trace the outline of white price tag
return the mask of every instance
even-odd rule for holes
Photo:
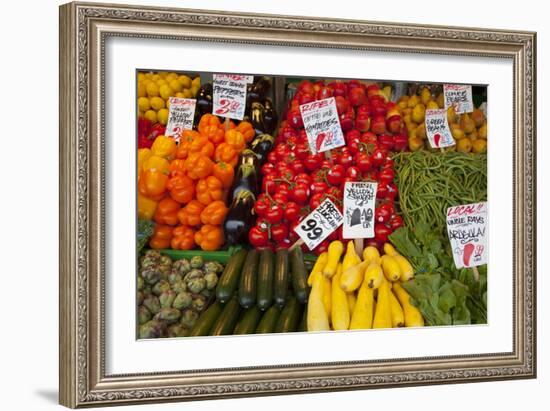
[[[344,214],[343,239],[370,238],[374,237],[374,221],[375,205],[377,186],[377,182],[346,182],[344,189]]]
[[[447,209],[447,230],[453,254],[454,261],[457,268],[467,267],[468,268],[482,265],[487,263],[487,202],[481,202],[472,204],[462,205],[451,207]]]
[[[474,110],[472,95],[472,86],[470,85],[444,84],[444,100],[445,110],[452,106],[455,110],[455,114],[469,113]]]
[[[253,76],[249,76],[230,74],[213,74],[213,114],[223,117],[239,120],[243,120],[246,104],[246,98],[247,84],[253,80]]]
[[[165,133],[166,136],[173,136],[177,142],[178,141],[183,130],[192,129],[196,104],[196,99],[188,99],[184,98],[170,97],[169,100],[170,107],[169,108],[169,115]]]
[[[294,230],[307,246],[311,250],[316,247],[327,237],[343,223],[343,216],[331,200],[327,199],[300,222],[294,229]]]
[[[425,125],[427,137],[432,148],[439,148],[456,145],[456,143],[451,133],[448,123],[445,109],[427,109],[425,113]]]
[[[300,110],[302,117],[310,148],[313,153],[322,152],[345,145],[344,136],[340,124],[334,97],[328,98],[301,105]]]

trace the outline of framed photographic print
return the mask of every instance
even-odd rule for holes
[[[430,26],[70,2],[60,7],[60,403],[71,408],[122,404],[527,378],[536,377],[536,211],[535,207],[536,113],[536,34],[531,32]]]

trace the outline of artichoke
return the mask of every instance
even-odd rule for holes
[[[187,291],[187,287],[186,283],[182,281],[178,281],[172,285],[172,289],[178,294],[182,292]]]
[[[191,266],[189,260],[185,259],[176,260],[172,265],[172,272],[177,272],[182,275],[186,274],[187,273],[191,270]]]
[[[173,308],[163,308],[154,316],[154,320],[157,320],[166,322],[167,324],[171,324],[177,322],[181,316],[181,314],[180,310]]]
[[[174,284],[182,280],[183,276],[179,272],[172,270],[168,277],[168,282],[173,285]]]
[[[144,286],[144,281],[143,277],[138,275],[137,278],[137,290],[143,290]]]
[[[162,255],[159,262],[159,268],[165,278],[169,275],[172,269],[172,261],[170,257],[163,255]]]
[[[166,280],[161,280],[155,284],[153,288],[153,293],[158,296],[160,296],[163,292],[168,291],[172,288],[171,287],[170,283]]]
[[[217,276],[216,272],[210,271],[212,272],[207,272],[204,276],[204,278],[206,282],[206,287],[209,291],[215,288],[217,284],[218,280],[218,276]]]
[[[193,293],[199,293],[205,289],[206,285],[206,281],[204,277],[200,277],[198,278],[194,278],[188,281],[187,284],[189,290]]]
[[[138,321],[140,325],[144,324],[152,319],[152,315],[151,313],[145,306],[141,305],[138,308]]]
[[[180,323],[182,325],[189,328],[192,328],[196,322],[199,316],[199,314],[191,309],[188,309],[183,311],[181,316]]]
[[[152,265],[145,268],[141,271],[141,275],[144,281],[148,284],[153,285],[157,283],[162,277],[163,276],[162,272],[158,269],[158,265]]]
[[[145,295],[143,291],[138,291],[136,296],[137,304],[140,305],[143,301],[145,297]]]
[[[189,283],[190,280],[197,278],[203,278],[204,276],[204,272],[198,269],[193,269],[187,273],[184,277],[183,280],[187,283]],[[190,285],[188,284],[187,284],[188,286]]]
[[[204,290],[200,292],[200,295],[204,296],[208,299],[211,296],[212,292],[212,291],[207,289],[206,287]]]
[[[190,331],[190,329],[184,325],[176,323],[169,326],[167,330],[167,336],[170,337],[184,337],[188,335]]]
[[[139,338],[157,338],[161,337],[165,334],[166,328],[166,324],[160,321],[152,320],[147,322],[139,327]]]
[[[200,256],[195,256],[191,258],[190,263],[190,264],[192,268],[199,269],[203,267],[204,261],[202,257]]]
[[[191,308],[198,312],[199,312],[203,311],[206,305],[206,297],[200,294],[195,296],[194,297],[192,301]]]
[[[159,297],[159,301],[162,308],[168,308],[172,307],[172,305],[176,297],[176,293],[172,290],[167,290],[169,291],[164,291]]]
[[[159,298],[152,294],[150,294],[145,297],[143,301],[143,305],[153,314],[155,314],[159,312],[161,308]]]
[[[177,309],[184,309],[190,306],[192,302],[192,295],[189,293],[185,291],[178,293],[172,305],[172,306]]]
[[[216,261],[209,261],[205,263],[203,268],[205,272],[209,272],[220,273],[222,272],[224,268],[222,264]]]
[[[141,259],[141,261],[140,261],[142,269],[147,268],[151,266],[158,265],[161,257],[161,255],[158,251],[154,250],[148,250]]]

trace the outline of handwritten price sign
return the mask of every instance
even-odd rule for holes
[[[366,238],[370,238],[374,237],[374,215],[377,186],[377,182],[346,182],[344,188],[344,215],[343,238],[347,239]]]
[[[249,76],[232,74],[214,74],[213,79],[213,114],[223,117],[241,120],[243,119],[246,105],[246,97],[247,83],[253,82],[253,76]]]
[[[451,133],[448,123],[445,109],[427,109],[425,115],[425,125],[427,137],[432,148],[439,148],[456,145],[455,141]]]
[[[335,230],[343,223],[343,216],[335,205],[328,198],[300,222],[300,224],[295,227],[294,230],[307,246],[311,250],[316,247]]]
[[[326,99],[315,101],[311,103],[304,104],[299,107],[302,117],[310,148],[313,153],[322,152],[345,145],[344,136],[340,124],[334,97],[331,97]]]
[[[457,268],[467,267],[467,268],[479,266],[487,263],[487,202],[470,204],[451,207],[447,209],[447,229],[453,253],[454,262]]]
[[[183,130],[192,129],[196,104],[196,99],[190,99],[180,98],[174,97],[170,97],[169,101],[170,105],[169,110],[169,115],[165,135],[169,136],[173,136],[176,141],[178,141]]]
[[[472,93],[472,89],[471,85],[444,84],[444,103],[445,109],[450,107],[454,107],[456,114],[468,113],[472,112],[474,108],[473,104]]]

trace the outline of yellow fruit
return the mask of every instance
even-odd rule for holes
[[[196,86],[194,85],[189,89],[185,89],[191,93],[191,94],[189,98],[195,97],[197,94],[200,88],[200,86]]]
[[[325,278],[318,272],[314,277],[311,291],[309,296],[307,310],[307,331],[325,331],[330,330],[328,316],[323,301],[323,291]]]
[[[329,244],[328,251],[328,259],[326,264],[323,270],[323,274],[328,278],[332,278],[336,273],[337,266],[339,262],[340,258],[343,253],[344,249],[343,243],[340,241],[333,241]]]
[[[423,140],[417,137],[408,138],[409,148],[412,152],[420,150],[424,145],[424,144]]]
[[[184,75],[180,75],[178,78],[178,81],[183,89],[189,89],[192,85],[192,81],[188,76]]]
[[[423,140],[427,138],[426,130],[425,126],[425,122],[419,124],[415,132],[415,137],[419,138]]]
[[[158,122],[162,124],[162,125],[166,125],[168,121],[169,114],[169,110],[165,108],[161,109],[157,112],[157,118]]]
[[[174,90],[175,92],[179,92],[182,91],[183,88],[181,84],[178,79],[173,79],[168,83],[170,87],[170,88]]]
[[[381,258],[382,269],[387,280],[393,282],[399,280],[401,273],[399,266],[395,258],[389,255],[383,255]]]
[[[364,283],[359,290],[357,298],[350,322],[350,329],[368,329],[372,328],[372,324],[374,311],[374,289],[370,288]]]
[[[197,86],[195,87],[200,88],[201,82],[200,76],[197,77],[192,80],[192,86]]]
[[[406,127],[408,132],[409,138],[416,137],[416,129],[418,126],[416,123],[411,120],[409,123],[405,123]]]
[[[426,108],[427,109],[439,109],[439,106],[436,101],[432,100],[431,100],[427,103]]]
[[[362,255],[365,262],[379,264],[380,262],[380,254],[377,248],[373,246],[367,246],[363,251]]]
[[[146,97],[139,97],[138,100],[138,108],[139,110],[144,112],[150,109],[151,108],[149,99]]]
[[[466,134],[468,134],[472,132],[475,128],[475,124],[474,122],[467,113],[465,113],[461,115],[459,123]]]
[[[163,108],[165,108],[165,101],[160,97],[152,97],[150,100],[150,104],[153,109],[157,111]]]
[[[407,102],[405,101],[399,101],[397,104],[400,109],[405,109],[407,106]]]
[[[487,123],[485,122],[478,130],[478,138],[485,139],[487,139]]]
[[[357,298],[357,297],[354,291],[350,293],[346,293],[347,297],[349,310],[350,314],[350,319],[352,315],[356,304]]]
[[[151,78],[151,80],[156,82],[157,81],[160,79],[161,79],[161,75],[158,73],[154,74],[153,74]]]
[[[412,266],[408,260],[403,256],[399,254],[392,255],[399,266],[401,274],[400,279],[401,282],[405,282],[414,277],[414,270]]]
[[[155,111],[153,110],[148,110],[144,113],[143,117],[147,119],[153,123],[157,123],[157,115]]]
[[[174,79],[177,79],[178,75],[176,73],[172,72],[168,73],[167,73],[165,77],[166,81],[170,82]]]
[[[391,304],[390,295],[391,291],[389,282],[384,280],[380,286],[378,293],[378,297],[373,322],[373,328],[392,328]]]
[[[472,141],[468,138],[463,138],[459,140],[458,140],[456,144],[456,150],[460,152],[467,153],[469,153],[472,149]]]
[[[458,117],[453,106],[449,106],[447,110],[447,119],[449,124],[458,122],[457,121]]]
[[[382,268],[379,263],[370,263],[366,270],[364,275],[364,279],[363,283],[366,283],[369,288],[375,289],[379,287],[384,279],[384,276]]]
[[[324,275],[320,274],[323,279],[323,304],[326,311],[329,323],[330,324],[331,323],[332,307],[332,280],[323,276]]]
[[[196,92],[192,92],[194,91],[190,89],[184,89],[182,93],[183,94],[183,98],[193,98],[196,94],[199,91],[197,90]]]
[[[145,83],[141,82],[137,84],[137,94],[139,98],[148,96],[147,95],[146,87]]]
[[[437,96],[436,101],[439,107],[443,108],[445,103],[444,95],[445,94],[441,93]]]
[[[160,97],[161,97],[165,100],[166,100],[171,96],[172,96],[174,92],[172,88],[167,84],[166,84],[159,87],[159,91]]]
[[[185,93],[180,92],[176,92],[178,93],[175,93],[175,97],[182,98],[186,98],[184,94]]]
[[[318,256],[316,261],[310,273],[307,281],[309,286],[311,286],[313,282],[313,277],[316,272],[322,273],[323,270],[328,258],[328,254],[327,252],[323,252]]]
[[[422,104],[427,105],[429,101],[430,101],[432,96],[430,91],[427,87],[423,87],[421,90],[420,95],[420,100]]]
[[[142,72],[138,72],[137,77],[138,82],[141,82],[145,80],[146,78],[145,73]]]
[[[472,113],[471,112],[471,117],[474,122],[476,127],[481,127],[485,120],[485,116],[483,112],[479,109],[474,109]]]
[[[472,141],[473,142],[478,139],[478,133],[476,129],[474,127],[474,130],[466,136]]]
[[[412,120],[417,123],[419,123],[419,124],[423,122],[425,117],[425,110],[426,108],[424,104],[421,103],[416,105],[413,109],[412,114]]]
[[[392,244],[390,243],[385,243],[383,247],[384,253],[391,256],[394,256],[398,254],[396,250]]]
[[[398,101],[398,103],[407,103],[409,99],[409,96],[407,95],[403,95],[403,97],[402,95]]]
[[[147,95],[150,97],[154,97],[159,95],[158,85],[153,82],[151,82],[147,84],[146,89]]]
[[[472,143],[472,150],[473,152],[478,154],[481,153],[485,153],[487,150],[487,140],[483,139],[478,139]]]
[[[363,280],[365,271],[370,262],[364,261],[359,264],[349,267],[341,276],[341,281],[339,284],[343,291],[347,292],[351,292],[357,289],[361,284]]]
[[[409,108],[413,108],[418,104],[420,103],[420,99],[418,95],[414,95],[410,97],[407,104]]]
[[[455,140],[459,140],[464,138],[465,136],[464,130],[462,128],[458,123],[450,123],[449,127],[452,135]]]
[[[419,327],[424,326],[424,320],[419,310],[414,306],[410,302],[410,296],[403,288],[399,283],[393,283],[393,291],[400,303],[404,313],[406,327]]]
[[[396,328],[397,327],[405,327],[405,322],[404,313],[402,308],[397,298],[390,289],[389,297],[390,295],[390,307],[391,311],[392,327]]]
[[[339,286],[342,273],[342,265],[338,264],[337,272],[332,278],[332,305],[331,314],[332,326],[334,330],[346,330],[349,328],[350,314],[346,292]]]
[[[412,110],[414,110],[410,107],[408,107],[402,110],[403,117],[404,116],[405,116],[404,118],[408,115],[410,116],[412,114]]]

